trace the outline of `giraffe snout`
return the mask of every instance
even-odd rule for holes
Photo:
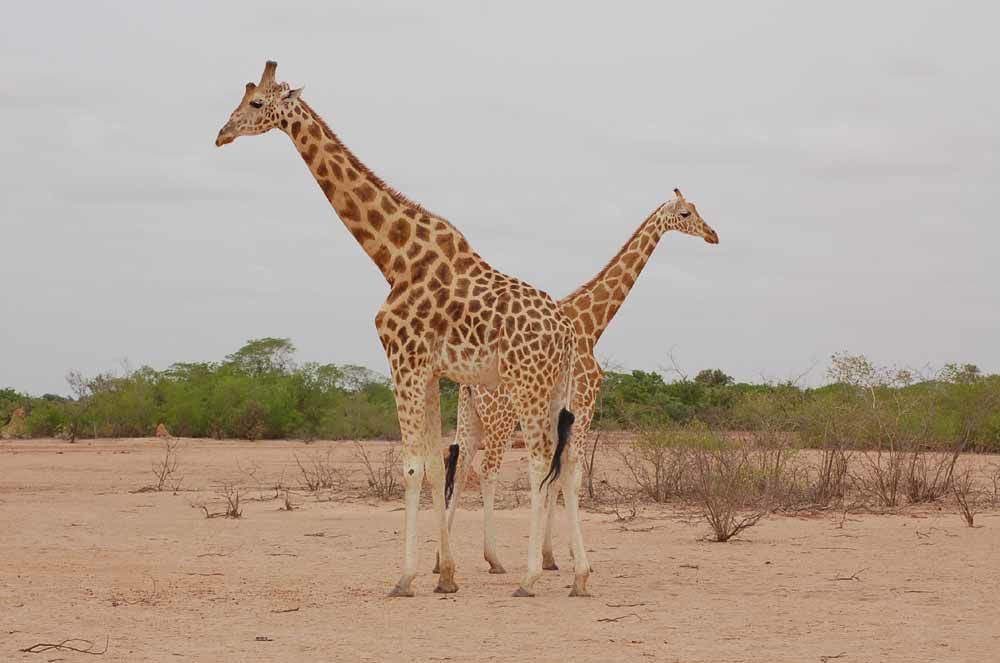
[[[220,130],[214,144],[218,147],[225,145],[234,141],[235,140],[235,136],[229,123],[227,124]]]
[[[719,237],[715,230],[707,227],[703,236],[706,242],[712,244],[719,244]]]

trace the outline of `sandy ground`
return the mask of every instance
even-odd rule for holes
[[[0,442],[0,660],[205,661],[476,661],[484,660],[733,662],[738,661],[948,662],[1000,660],[1000,512],[980,514],[978,527],[969,529],[947,508],[887,515],[770,516],[739,541],[723,544],[704,541],[705,526],[683,510],[649,508],[626,526],[601,513],[585,513],[585,533],[595,569],[589,599],[568,598],[572,574],[562,517],[557,530],[557,557],[565,570],[546,573],[530,600],[510,597],[524,568],[528,512],[524,506],[498,512],[500,551],[510,575],[489,575],[481,558],[481,522],[473,493],[460,514],[455,536],[460,593],[444,597],[433,593],[434,578],[429,572],[416,581],[417,598],[391,600],[383,597],[398,577],[401,554],[402,501],[380,502],[362,495],[361,475],[348,443],[183,441],[178,472],[184,478],[181,492],[133,493],[151,480],[150,464],[159,456],[163,442],[148,440],[79,442],[43,441]],[[212,487],[226,480],[242,483],[244,497],[271,497],[271,483],[299,483],[293,457],[330,450],[351,484],[334,493],[293,493],[294,511],[280,511],[281,500],[245,501],[243,519],[206,518],[199,506],[221,507]],[[101,658],[66,652],[20,653],[21,647],[82,637],[109,647]],[[421,511],[421,565],[430,571],[435,549],[430,510]],[[524,474],[523,452],[515,452],[505,470],[509,481]]]

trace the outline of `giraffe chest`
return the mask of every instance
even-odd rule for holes
[[[439,342],[433,357],[437,373],[461,384],[477,384],[493,387],[499,383],[499,362],[497,344],[479,345],[463,342],[457,342],[453,339]]]

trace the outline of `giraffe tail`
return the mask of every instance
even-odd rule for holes
[[[549,470],[539,486],[544,487],[547,482],[557,480],[561,473],[563,452],[570,439],[575,416],[568,408],[562,407],[559,413],[557,421],[557,442]],[[566,388],[565,401],[567,405],[573,402],[575,386],[575,379],[574,370],[576,362],[576,354],[575,341],[571,338],[567,347],[565,372]]]
[[[550,481],[554,481],[560,476],[562,463],[562,454],[564,449],[570,438],[572,426],[575,420],[574,414],[564,407],[559,414],[557,425],[557,443],[549,471],[541,482],[541,487]]]
[[[456,435],[454,443],[450,447],[446,464],[445,491],[446,506],[449,506],[454,492],[457,473],[458,464],[467,461],[471,462],[469,455],[470,441],[469,437],[470,419],[476,418],[472,387],[468,385],[460,385],[459,392]],[[471,454],[474,455],[476,451],[474,440],[471,444]]]
[[[458,443],[454,443],[449,446],[449,451],[448,458],[446,462],[445,491],[445,505],[448,506],[451,500],[454,491],[456,474],[460,451],[460,447]]]

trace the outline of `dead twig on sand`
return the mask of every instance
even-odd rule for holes
[[[846,657],[848,653],[842,652],[836,655],[822,655],[818,658],[822,663],[826,663],[829,661]]]
[[[605,605],[609,607],[615,608],[636,607],[643,606],[646,604],[642,602],[638,603],[606,603]]]
[[[642,620],[641,616],[633,612],[618,617],[610,618],[600,618],[596,620],[599,622],[607,622],[605,623],[613,622],[617,622],[624,619],[628,617],[634,616],[641,621]]]
[[[102,655],[106,653],[108,649],[110,639],[107,635],[104,650],[98,651],[94,651],[95,643],[92,641],[80,638],[72,638],[64,640],[59,643],[38,643],[26,648],[18,650],[27,653],[42,653],[54,650],[59,651],[69,651],[91,655]],[[86,643],[86,648],[77,647],[66,643]]]
[[[293,607],[295,608],[283,609],[274,610],[270,611],[273,613],[287,613],[296,612],[300,610],[300,607]]]
[[[849,576],[836,576],[830,579],[832,581],[861,581],[860,574],[868,570],[866,567],[855,572]]]

